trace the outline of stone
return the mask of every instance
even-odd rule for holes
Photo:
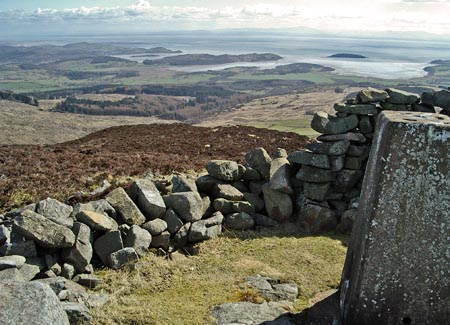
[[[251,203],[242,201],[232,201],[220,198],[215,200],[214,199],[213,206],[216,211],[220,211],[223,214],[227,214],[236,213],[240,212],[253,213],[255,210]]]
[[[361,116],[360,119],[358,129],[359,127],[360,132],[364,133],[362,134],[372,133],[374,129],[373,128],[370,118],[367,116]]]
[[[344,167],[345,161],[345,155],[340,155],[342,156],[329,156],[330,162],[330,170],[333,172],[337,172],[341,171]]]
[[[328,142],[322,142],[310,143],[306,144],[306,148],[314,153],[319,154],[330,155],[334,156],[339,155],[344,155],[349,147],[351,141],[347,140],[340,140],[342,141]]]
[[[164,214],[166,210],[165,203],[159,191],[154,183],[149,179],[140,179],[133,182],[129,189],[130,196],[137,205],[148,220],[157,218],[161,218]]]
[[[93,249],[91,245],[91,232],[90,228],[86,225],[79,222],[75,222],[73,227],[73,231],[76,237],[75,243],[72,247],[64,249],[61,254],[62,260],[71,263],[79,273],[83,273],[87,265],[89,265],[93,255]]]
[[[369,103],[378,102],[386,100],[389,96],[387,92],[383,90],[376,89],[371,87],[361,90],[357,95],[357,102],[360,103],[364,104],[365,103]]]
[[[408,105],[404,104],[396,104],[388,102],[383,102],[382,101],[381,106],[383,110],[402,111],[410,111],[411,109],[412,108]]]
[[[315,114],[311,122],[311,128],[316,131],[323,134],[330,134],[332,135],[345,133],[354,129],[358,126],[359,121],[357,115],[353,114],[342,118],[334,117],[325,112],[320,111]]]
[[[239,164],[234,161],[224,160],[213,160],[206,163],[206,169],[211,176],[217,179],[225,181],[236,181],[242,178],[245,172],[245,167]]]
[[[232,325],[243,324],[248,325],[265,324],[273,321],[282,315],[287,313],[286,304],[279,302],[267,302],[265,301],[261,304],[257,304],[249,302],[226,303],[213,308],[212,315],[215,319],[215,323],[219,325]]]
[[[268,180],[270,175],[270,170],[271,158],[268,154],[265,149],[260,147],[261,148],[256,148],[252,150],[245,155],[245,160],[248,165],[259,172],[263,179]]]
[[[420,98],[420,96],[416,94],[392,88],[387,88],[386,91],[390,97],[386,99],[386,103],[387,102],[394,104],[411,104],[419,102]]]
[[[291,173],[291,169],[289,161],[285,158],[276,158],[271,161],[270,176],[270,188],[273,190],[283,192],[289,194],[293,194],[293,190],[290,184]]]
[[[39,282],[44,284],[50,287],[53,292],[57,295],[59,295],[62,290],[65,289],[66,281],[69,281],[65,278],[60,276],[56,277],[43,279],[38,279],[33,281],[33,283],[35,282]]]
[[[32,325],[53,324],[68,325],[69,321],[65,312],[60,303],[58,298],[48,285],[38,282],[22,282],[2,281],[0,284],[0,324],[27,324]]]
[[[10,268],[15,268],[19,269],[25,264],[26,260],[26,258],[22,256],[16,255],[11,255],[4,257],[0,257],[0,271]]]
[[[204,175],[197,178],[196,183],[198,190],[199,191],[203,193],[210,193],[213,189],[214,185],[218,183],[222,183],[223,182],[209,175]]]
[[[364,175],[364,173],[360,170],[343,169],[337,173],[335,181],[333,183],[333,190],[339,193],[344,193],[350,191],[360,180]]]
[[[252,193],[243,193],[244,197],[244,201],[246,201],[251,204],[254,209],[254,211],[258,212],[264,210],[265,206],[265,203],[263,199],[258,195],[256,195]],[[249,213],[249,212],[241,210],[242,211],[233,211],[236,212],[245,212]]]
[[[39,273],[41,271],[39,265],[25,263],[19,270],[19,272],[24,281],[30,281],[36,277]]]
[[[201,196],[196,192],[183,192],[179,193],[174,193],[163,198],[168,208],[172,208],[177,214],[180,217],[184,220],[189,222],[193,221],[200,220],[203,214],[203,202]]]
[[[314,153],[308,150],[304,150],[302,151],[297,151],[290,154],[289,153],[288,159],[291,163],[295,163],[305,165],[321,168],[328,169],[330,168],[330,163],[329,158],[327,155],[319,154]]]
[[[450,279],[448,259],[448,235],[450,227],[450,155],[450,118],[437,114],[405,112],[383,112],[379,118],[375,137],[363,184],[358,213],[353,229],[341,282],[341,313],[344,324],[447,324],[450,311],[448,296],[450,289]]]
[[[134,224],[139,225],[143,224],[146,220],[144,216],[140,211],[136,205],[132,200],[127,194],[123,188],[120,187],[110,192],[106,197],[106,200],[111,204],[125,223],[129,225],[133,225]]]
[[[172,191],[173,193],[180,192],[187,192],[191,191],[194,192],[198,192],[198,190],[194,179],[191,179],[184,175],[178,175],[176,174],[172,176],[172,185],[173,183]]]
[[[192,243],[214,238],[221,234],[221,225],[224,218],[221,212],[216,212],[215,218],[214,216],[211,221],[207,219],[194,222],[191,226],[189,232],[188,236],[188,240]]]
[[[144,224],[142,227],[153,236],[156,236],[160,234],[167,229],[168,226],[166,221],[163,220],[158,218],[150,221]]]
[[[351,209],[343,212],[341,218],[340,222],[336,229],[339,232],[345,234],[351,234],[354,222],[355,222],[357,214],[357,210],[355,209]]]
[[[47,218],[56,223],[67,227],[72,228],[74,220],[71,216],[73,208],[66,204],[60,202],[54,199],[49,198],[39,201],[36,206],[35,212]]]
[[[432,105],[434,106],[438,106],[444,109],[449,110],[450,110],[450,91],[446,90],[441,90],[439,91],[434,93],[433,96],[433,101]]]
[[[134,248],[130,247],[126,247],[118,251],[111,253],[109,257],[109,264],[111,268],[116,270],[121,268],[127,264],[131,262],[139,259],[139,257],[137,253]]]
[[[259,181],[250,181],[249,184],[249,188],[252,193],[256,195],[258,195],[262,194],[262,186],[267,182],[266,181],[261,181],[263,180]]]
[[[174,244],[179,247],[183,247],[187,245],[188,244],[188,240],[189,230],[191,226],[191,223],[187,222],[189,223],[184,224],[175,235],[173,239]]]
[[[266,208],[269,217],[279,222],[287,221],[293,212],[293,205],[292,200],[289,195],[277,191],[273,191],[267,183],[263,187],[263,191]]]
[[[75,242],[75,236],[73,232],[66,227],[56,223],[45,217],[39,214],[29,210],[25,210],[13,220],[13,229],[26,238],[34,241],[41,246],[48,248],[58,248],[71,247]]]
[[[412,111],[417,112],[433,113],[437,113],[436,112],[433,106],[428,105],[424,104],[419,104],[415,103],[411,105]]]
[[[350,114],[365,115],[373,115],[378,114],[378,111],[375,105],[371,104],[357,104],[353,105],[345,104],[334,104],[334,109],[338,112]]]
[[[254,220],[252,216],[244,212],[239,212],[241,213],[236,213],[229,215],[228,214],[225,218],[224,225],[227,229],[240,230],[244,230],[251,229],[253,228],[255,224]]]
[[[140,227],[136,225],[133,225],[124,237],[123,242],[124,247],[132,247],[135,251],[139,257],[144,257],[148,253],[148,249],[150,246],[152,240],[152,236],[147,230]]]
[[[0,227],[0,231],[3,231],[4,237],[5,235],[6,241],[0,247],[0,255],[6,256],[15,255],[25,256],[23,257],[29,258],[37,256],[36,246],[33,240],[28,240],[18,233],[12,230],[10,225],[8,228],[2,225]]]
[[[5,281],[16,281],[25,282],[27,281],[23,278],[22,274],[19,269],[15,268],[9,268],[1,271],[0,272],[0,282]]]
[[[210,216],[214,213],[214,208],[212,204],[211,200],[209,196],[203,196],[202,199],[203,206],[202,215],[202,219],[208,218]]]
[[[313,234],[316,234],[324,232],[333,231],[337,224],[337,220],[334,211],[328,208],[324,207],[314,204],[307,204],[300,209],[299,217],[299,221],[306,229],[308,231]]]
[[[90,322],[92,319],[92,317],[89,310],[84,304],[73,302],[61,302],[62,307],[66,313],[69,320],[70,324],[84,324]]]
[[[104,306],[109,300],[109,299],[108,295],[100,293],[98,294],[90,294],[87,300],[87,306],[90,308],[100,308]]]
[[[244,181],[236,181],[229,184],[231,185],[235,188],[239,190],[239,191],[243,193],[245,192],[249,192],[249,190],[247,186]]]
[[[74,266],[72,264],[68,263],[64,263],[62,267],[61,274],[61,276],[69,280],[70,280],[75,276],[76,270]]]
[[[361,157],[346,157],[345,160],[344,168],[354,170],[359,170],[363,169],[363,166],[366,159]]]
[[[367,145],[350,145],[347,151],[347,155],[349,156],[356,157],[362,157],[367,158],[369,154],[370,150],[370,147]]]
[[[360,133],[352,132],[348,132],[348,133],[332,135],[324,135],[326,134],[320,135],[317,139],[318,141],[329,142],[333,142],[338,141],[345,140],[353,142],[362,143],[366,142],[366,138]]]
[[[9,229],[5,226],[1,224],[0,225],[0,246],[1,246],[6,243],[10,236],[10,229]]]
[[[246,169],[242,177],[242,179],[246,181],[259,180],[261,179],[261,175],[257,170],[252,168],[249,166],[245,166]]]
[[[94,246],[94,250],[95,252],[101,260],[103,264],[109,266],[109,258],[110,254],[119,250],[123,249],[123,243],[120,231],[116,230],[115,231],[111,231],[100,237],[95,241]]]
[[[74,277],[74,281],[79,284],[90,289],[94,289],[96,287],[102,282],[101,279],[96,276],[92,274],[80,274]]]
[[[256,226],[269,227],[274,227],[278,226],[278,222],[272,219],[267,216],[261,214],[255,213],[253,216],[255,223]]]
[[[165,231],[160,234],[160,235],[152,237],[152,241],[150,245],[150,247],[155,248],[160,248],[166,251],[168,251],[170,245],[170,241],[171,233],[167,231]],[[179,231],[182,229],[181,227]]]
[[[82,211],[89,211],[94,212],[111,217],[112,219],[116,219],[117,218],[117,214],[114,208],[104,199],[99,199],[101,200],[86,202],[88,203],[78,203],[74,205],[72,215],[76,217],[77,214]]]
[[[102,213],[92,212],[94,211],[85,210],[87,211],[81,211],[76,214],[76,220],[83,223],[87,225],[94,230],[105,231],[117,230],[118,226],[117,222],[112,218]]]
[[[315,183],[305,182],[304,185],[304,193],[305,197],[309,198],[309,199],[317,201],[321,201],[325,200],[330,189],[330,182],[324,183]]]
[[[216,184],[216,185],[213,191],[213,194],[215,198],[221,198],[233,201],[238,201],[243,199],[243,194],[237,189],[231,185],[229,184]]]
[[[296,178],[302,181],[307,182],[321,183],[334,181],[335,177],[335,173],[330,170],[320,168],[312,167],[307,165],[303,165],[296,175]]]
[[[183,222],[172,209],[168,209],[165,214],[164,217],[164,221],[166,222],[167,226],[167,230],[168,230],[170,234],[175,234],[182,227],[184,223]]]

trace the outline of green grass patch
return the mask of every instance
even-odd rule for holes
[[[295,304],[295,312],[300,311],[307,307],[311,298],[318,293],[338,287],[345,257],[347,237],[316,237],[300,236],[294,225],[284,229],[261,232],[229,233],[222,237],[201,243],[199,255],[172,261],[152,255],[142,259],[130,267],[119,271],[105,270],[99,272],[99,276],[106,282],[96,290],[107,292],[112,300],[101,309],[94,310],[93,324],[211,324],[210,312],[213,306],[227,302],[239,301],[244,294],[239,286],[247,276],[259,274],[282,280],[293,281],[299,286],[299,297]]]
[[[266,128],[274,130],[288,132],[292,132],[297,133],[301,135],[312,136],[316,136],[320,134],[312,129],[311,129],[310,125],[312,117],[298,119],[274,120],[262,122],[257,122],[251,123],[248,125],[260,128]]]
[[[276,80],[295,81],[299,81],[301,80],[306,81],[310,81],[319,84],[333,84],[336,82],[332,78],[332,76],[328,74],[322,73],[318,73],[310,72],[312,73],[307,73],[287,74],[283,75],[271,74],[246,74],[244,73],[238,74],[232,77],[228,78],[228,80]]]

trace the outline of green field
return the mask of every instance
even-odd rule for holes
[[[295,119],[279,120],[263,122],[255,122],[248,125],[260,128],[266,128],[280,131],[297,133],[301,135],[312,136],[316,136],[320,134],[313,130],[310,126],[311,118],[306,118],[304,119]]]

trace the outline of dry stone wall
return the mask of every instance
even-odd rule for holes
[[[195,243],[219,236],[224,228],[232,230],[244,230],[262,227],[273,227],[285,222],[297,222],[307,231],[313,233],[332,231],[350,232],[356,213],[362,182],[379,113],[384,110],[411,110],[423,112],[439,111],[449,116],[450,108],[450,91],[443,91],[419,96],[394,89],[380,90],[369,88],[361,91],[356,97],[334,107],[337,113],[333,116],[319,111],[314,117],[310,126],[322,134],[304,149],[290,153],[281,148],[270,155],[262,148],[256,148],[246,154],[244,164],[226,160],[213,160],[206,164],[206,172],[197,177],[179,174],[164,178],[148,177],[136,180],[128,189],[118,188],[111,191],[102,199],[72,206],[49,198],[7,213],[0,217],[0,262],[0,280],[43,281],[51,286],[62,302],[72,324],[90,320],[88,307],[100,305],[106,301],[105,297],[87,294],[81,286],[95,287],[100,281],[94,274],[94,267],[105,266],[118,269],[152,251],[162,251],[169,257],[176,253],[195,254]]]

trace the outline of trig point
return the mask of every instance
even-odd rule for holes
[[[357,219],[355,223],[342,277],[340,303],[342,324],[448,324],[450,315],[450,117],[436,114],[405,112],[385,112],[380,115],[363,185]]]

